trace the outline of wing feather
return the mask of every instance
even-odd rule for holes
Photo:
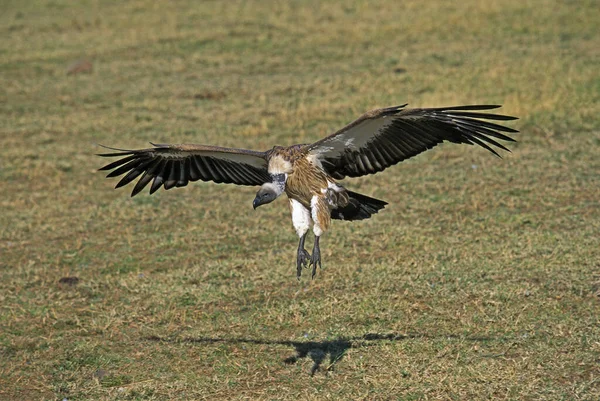
[[[210,176],[206,170],[206,169],[203,164],[202,162],[201,164],[200,158],[193,157],[189,160],[191,160],[190,164],[195,166],[195,167],[198,171],[198,176],[200,180],[204,181],[208,181],[210,180]]]
[[[118,188],[127,184],[132,181],[145,171],[145,169],[154,161],[150,159],[151,160],[146,160],[139,163],[126,174],[119,182],[116,186]]]
[[[123,186],[139,178],[132,191],[132,196],[138,195],[151,181],[150,194],[155,193],[161,186],[166,190],[176,187],[182,187],[199,180],[221,183],[231,183],[239,185],[260,185],[270,180],[267,168],[267,153],[250,150],[186,144],[179,145],[159,144],[152,144],[153,148],[132,150],[103,147],[117,151],[98,155],[104,157],[119,157],[119,159],[104,166],[99,170],[111,170],[106,177],[117,177],[125,174],[117,184],[116,188]]]
[[[177,161],[169,160],[170,167],[169,174],[165,174],[165,178],[164,189],[168,190],[172,188],[176,185],[178,176],[179,176],[179,167],[181,163]]]
[[[155,192],[163,185],[164,181],[163,177],[160,175],[156,175],[152,183],[149,193],[152,194]],[[133,193],[132,191],[132,196],[134,196]]]
[[[333,134],[305,147],[306,152],[320,161],[327,173],[338,179],[373,174],[434,147],[445,141],[462,144],[477,145],[500,157],[494,147],[507,151],[511,151],[495,139],[514,142],[514,139],[503,133],[517,133],[517,130],[490,121],[514,121],[516,117],[480,111],[498,109],[499,105],[471,105],[451,107],[422,109],[405,109],[405,105],[375,110],[366,113],[355,121]]]
[[[170,187],[168,183],[171,172],[173,169],[173,161],[169,159],[168,159],[162,171],[158,172],[158,174],[157,175],[161,177],[164,183],[164,187],[167,191]]]
[[[107,175],[107,178],[117,177],[138,166],[143,162],[147,160],[146,158],[136,158],[131,160],[119,167],[114,170]]]
[[[115,161],[101,168],[100,170],[111,170],[116,168],[128,162],[137,158],[139,157],[135,155],[130,155],[132,156],[125,157],[121,159]]]
[[[143,175],[138,181],[134,187],[132,191],[132,196],[134,196],[144,189],[151,180],[152,182],[153,176],[147,171],[145,171]]]
[[[201,176],[201,173],[198,167],[195,162],[195,160],[192,156],[191,158],[187,158],[185,162],[186,164],[186,168],[188,169],[190,177],[190,181],[194,182],[200,180]]]
[[[163,160],[159,160],[159,162],[156,168],[156,170],[154,174],[153,173],[154,177],[149,193],[152,194],[159,189],[162,185],[164,181],[162,177],[161,173],[163,169],[166,165],[166,160],[162,159]]]

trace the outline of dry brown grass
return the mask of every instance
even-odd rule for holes
[[[0,138],[0,399],[203,399],[594,400],[600,398],[600,239],[598,26],[600,22],[594,1],[412,2],[388,3],[244,2],[7,2],[0,14]],[[408,102],[417,107],[470,103],[502,103],[506,114],[518,115],[519,141],[502,161],[476,148],[445,145],[372,178],[347,181],[349,187],[391,202],[375,219],[356,224],[337,224],[322,242],[324,267],[315,280],[295,281],[294,262],[296,240],[284,201],[254,212],[250,205],[256,189],[204,184],[132,199],[126,191],[115,191],[96,169],[101,166],[94,143],[139,148],[149,141],[210,143],[262,149],[275,145],[310,141],[331,132],[369,108]],[[91,73],[66,75],[67,67],[80,58],[93,62]],[[309,370],[321,359],[320,367],[312,377]],[[298,351],[307,355],[284,363]]]

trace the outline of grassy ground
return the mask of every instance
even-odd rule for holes
[[[0,400],[204,399],[593,400],[600,399],[600,100],[598,15],[596,1],[390,1],[378,5],[357,1],[329,5],[320,2],[55,1],[3,1],[0,16],[0,238]],[[504,104],[503,112],[522,117],[513,125],[521,131],[511,153],[501,160],[470,146],[445,145],[368,179],[348,181],[346,186],[389,201],[387,209],[369,221],[352,224],[337,222],[322,242],[324,267],[314,281],[294,279],[295,237],[284,200],[253,212],[251,204],[256,189],[202,183],[187,188],[130,198],[128,190],[115,191],[97,170],[102,164],[94,143],[136,148],[150,141],[211,143],[260,149],[318,139],[371,108],[406,102],[418,107],[492,102]],[[93,63],[92,72],[66,75],[69,64],[84,57]]]

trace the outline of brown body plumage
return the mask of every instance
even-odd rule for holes
[[[313,223],[318,225],[322,231],[328,231],[331,220],[330,210],[347,206],[348,202],[348,195],[345,189],[338,185],[341,191],[336,191],[331,188],[332,184],[337,184],[334,179],[306,158],[306,153],[300,151],[296,156],[293,165],[293,171],[287,176],[285,192],[288,198],[296,200],[303,206],[308,209],[316,208],[315,213],[317,219]]]
[[[514,117],[480,112],[500,106],[465,106],[425,109],[405,109],[404,105],[370,111],[337,132],[312,144],[275,147],[265,152],[200,145],[156,145],[152,148],[137,150],[112,149],[119,152],[100,155],[107,157],[121,157],[116,161],[105,166],[100,170],[113,170],[107,177],[126,175],[117,183],[117,188],[138,179],[131,196],[138,193],[151,182],[150,194],[162,187],[168,189],[187,185],[189,181],[201,180],[242,185],[261,185],[253,204],[254,208],[271,202],[284,193],[288,196],[294,227],[300,239],[297,256],[297,274],[299,278],[303,267],[312,265],[312,277],[321,263],[319,237],[330,228],[331,219],[352,220],[366,219],[385,207],[386,202],[349,191],[336,181],[345,177],[356,177],[375,173],[433,147],[444,141],[478,145],[498,155],[490,145],[509,151],[494,139],[514,141],[502,132],[518,132],[512,129],[487,120],[514,120]],[[304,249],[305,236],[311,227],[316,235],[312,255]]]

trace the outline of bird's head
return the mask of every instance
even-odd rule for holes
[[[283,193],[283,189],[279,186],[273,183],[268,182],[262,185],[260,189],[259,189],[253,202],[253,208],[255,209],[260,206],[266,204],[270,203],[279,197]]]

